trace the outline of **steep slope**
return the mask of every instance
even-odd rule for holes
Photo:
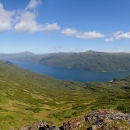
[[[64,81],[60,80],[44,75],[36,74],[29,71],[21,69],[14,65],[9,62],[0,61],[0,113],[0,128],[3,130],[13,129],[17,129],[27,124],[41,120],[48,122],[50,124],[61,125],[64,120],[72,119],[73,118],[82,116],[87,113],[101,108],[105,108],[118,110],[129,113],[130,111],[130,77],[122,79],[114,79],[114,81],[109,83],[86,83],[84,84],[73,81]]]

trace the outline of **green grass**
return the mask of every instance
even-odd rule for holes
[[[60,80],[44,75],[36,74],[27,70],[21,69],[11,64],[9,65],[2,61],[0,63],[0,122],[0,129],[4,130],[13,129],[17,129],[28,124],[39,120],[43,120],[49,123],[57,125],[61,125],[63,121],[73,118],[83,116],[87,113],[93,110],[104,108],[119,110],[123,112],[130,112],[130,90],[129,92],[130,86],[130,77],[123,79],[116,79],[110,83],[87,83],[83,84],[75,81],[64,81]]]

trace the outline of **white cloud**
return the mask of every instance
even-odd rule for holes
[[[60,26],[56,23],[52,23],[54,24],[47,23],[46,25],[42,27],[42,31],[48,31],[59,30],[60,28]]]
[[[64,35],[68,36],[77,35],[79,33],[76,29],[72,28],[67,28],[63,30],[60,32]]]
[[[96,38],[101,38],[105,37],[105,35],[95,31],[88,31],[90,32],[85,32],[77,37],[82,38],[89,39]]]
[[[130,37],[130,32],[122,33],[124,32],[118,31],[114,33],[114,35],[117,40],[121,38],[125,38],[129,39]]]
[[[29,31],[27,32],[32,33],[38,31],[43,31],[41,30],[42,26],[43,25],[38,24],[35,20],[36,18],[36,14],[32,12],[28,11],[24,11],[24,13],[23,11],[20,17],[19,15],[19,20],[16,24],[14,28],[17,32],[22,32]]]
[[[37,6],[42,4],[42,1],[40,0],[31,0],[28,5],[27,4],[26,10],[33,9],[35,9]]]
[[[38,23],[36,19],[37,17],[37,11],[35,10],[31,10],[34,9],[39,5],[43,3],[42,2],[41,0],[30,0],[29,4],[27,5],[25,9],[22,10],[8,11],[3,8],[3,4],[0,3],[0,32],[7,30],[13,30],[13,29],[18,32],[20,33],[25,32],[33,33],[35,32],[44,31],[48,31],[59,30],[60,28],[60,26],[56,23],[55,22],[51,24],[52,23],[40,24]]]
[[[17,17],[18,20],[14,28],[17,32],[21,33],[22,32],[28,31],[30,33],[42,31],[48,31],[59,30],[60,28],[57,23],[49,24],[49,23],[44,26],[42,24],[38,24],[36,21],[36,17],[37,17],[35,13],[33,12],[27,11],[23,11],[21,15],[21,17],[20,15],[18,19]]]
[[[113,34],[114,37],[112,38],[108,38],[103,41],[109,42],[123,38],[130,39],[130,32],[127,32],[125,33],[121,31],[118,31],[114,33]]]
[[[116,36],[120,35],[122,32],[120,31],[115,32],[113,35]]]
[[[40,24],[36,21],[37,15],[36,11],[31,11],[28,9],[33,9],[37,7],[37,5],[41,4],[41,0],[31,0],[30,2],[24,10],[20,12],[19,16],[16,17],[17,22],[16,23],[14,27],[14,30],[20,33],[24,32],[35,33],[33,32],[48,31],[59,30],[60,28],[60,26],[56,23],[51,23],[53,24],[48,23],[44,25],[42,24]]]
[[[76,36],[78,38],[90,39],[95,38],[101,38],[105,37],[105,35],[95,31],[91,31],[82,33],[73,28],[67,28],[63,30],[62,29],[61,34],[68,36]]]
[[[108,38],[103,41],[110,42],[111,42],[115,39],[113,38]]]
[[[49,23],[44,26],[42,24],[38,24],[36,20],[36,16],[37,17],[35,13],[33,12],[28,11],[24,11],[19,18],[19,20],[16,24],[14,28],[16,31],[20,33],[23,32],[27,31],[27,32],[31,33],[43,31],[49,31],[58,30],[60,29],[60,25],[59,27],[57,23],[49,24],[51,23]]]
[[[7,11],[3,8],[3,4],[0,3],[0,32],[7,30],[10,30],[12,28],[12,24],[13,20],[12,18],[15,13],[15,11]]]

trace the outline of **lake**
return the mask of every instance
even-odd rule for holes
[[[41,74],[45,74],[51,76],[55,78],[66,80],[75,80],[79,82],[108,82],[114,78],[116,77],[123,78],[129,75],[130,75],[130,71],[118,72],[96,72],[84,70],[69,68],[61,68],[53,67],[49,66],[36,63],[28,62],[13,60],[7,60],[22,68],[27,69],[34,72]]]

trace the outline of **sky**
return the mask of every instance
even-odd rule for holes
[[[16,53],[20,52],[29,51],[38,54],[50,53],[61,52],[84,52],[90,50],[102,52],[130,52],[130,0],[0,0],[0,53]]]

